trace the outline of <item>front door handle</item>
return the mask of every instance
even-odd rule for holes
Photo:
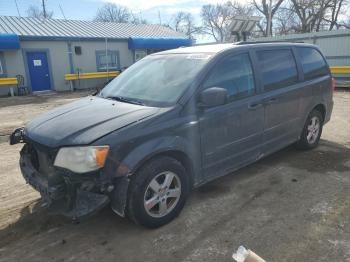
[[[248,109],[251,110],[255,110],[260,108],[264,105],[261,103],[255,103],[248,105]]]

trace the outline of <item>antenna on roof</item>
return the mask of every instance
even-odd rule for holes
[[[65,20],[67,20],[65,15],[61,6],[61,4],[59,4],[59,7],[63,17],[64,17]]]
[[[17,2],[17,0],[14,0],[18,14],[19,17],[21,17],[19,9]]]
[[[46,9],[45,0],[42,0],[42,4],[43,12],[44,19],[48,18],[47,17]]]

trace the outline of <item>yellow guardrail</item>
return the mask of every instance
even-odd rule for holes
[[[331,67],[330,67],[332,75],[333,74],[350,74],[350,66],[333,66]]]
[[[0,78],[0,85],[17,85],[18,83],[17,78]]]
[[[0,86],[3,85],[10,85],[10,92],[11,96],[14,96],[14,90],[12,85],[17,85],[18,83],[18,82],[17,78],[0,78]]]
[[[64,77],[65,80],[71,80],[88,79],[103,78],[114,77],[118,76],[121,73],[118,71],[112,71],[108,72],[92,72],[88,73],[70,74],[65,74]]]

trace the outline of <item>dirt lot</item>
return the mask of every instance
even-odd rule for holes
[[[65,94],[32,98],[0,99],[0,133],[3,137],[0,146],[0,261],[232,261],[231,254],[240,245],[245,245],[258,253],[268,261],[350,261],[350,92],[338,91],[335,95],[335,105],[332,121],[325,127],[321,144],[316,150],[305,152],[298,151],[290,147],[237,172],[213,182],[194,192],[188,202],[180,217],[168,225],[156,230],[148,230],[137,226],[115,215],[107,208],[97,215],[77,224],[58,216],[49,216],[38,200],[38,194],[24,183],[19,171],[18,164],[20,145],[10,147],[5,141],[5,135],[14,128],[22,125],[41,112],[71,101],[87,93]]]

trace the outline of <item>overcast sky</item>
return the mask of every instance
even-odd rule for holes
[[[166,22],[171,15],[179,11],[191,12],[198,20],[201,6],[205,4],[212,3],[212,4],[225,2],[225,0],[201,0],[197,1],[193,0],[116,0],[46,0],[48,9],[54,11],[54,18],[63,18],[63,15],[59,7],[59,4],[62,8],[63,12],[68,19],[83,19],[90,20],[94,18],[97,9],[107,2],[109,2],[124,5],[130,8],[134,13],[139,15],[153,23],[159,23],[159,17],[158,13],[160,13],[160,18]],[[17,16],[18,12],[15,4],[16,0],[0,0],[0,15],[12,15]],[[17,0],[20,14],[22,16],[26,16],[26,11],[30,5],[34,5],[41,6],[41,0]]]
[[[67,19],[80,20],[92,20],[95,16],[97,9],[103,6],[107,2],[109,2],[124,5],[131,9],[133,13],[143,19],[145,19],[151,23],[161,23],[166,24],[170,22],[172,15],[179,11],[184,11],[192,13],[197,23],[200,23],[200,11],[202,5],[208,4],[225,3],[227,0],[156,0],[76,0],[46,0],[47,5],[47,9],[54,12],[54,18],[64,18],[63,13]],[[32,5],[41,7],[41,0],[0,0],[0,15],[18,16],[18,11],[21,16],[26,16],[27,9]],[[197,38],[198,42],[211,42],[214,40],[210,37],[201,36]],[[17,11],[16,2],[17,1],[18,9]],[[241,2],[245,2],[245,0],[240,0]],[[63,10],[61,12],[60,5]]]

